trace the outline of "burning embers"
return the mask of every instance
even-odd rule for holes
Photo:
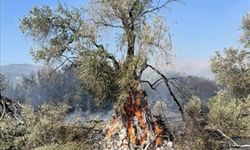
[[[148,104],[147,96],[145,92],[137,91],[130,91],[128,94],[127,101],[124,107],[124,111],[121,115],[113,116],[112,120],[107,126],[106,131],[105,129],[104,149],[111,150],[141,149],[143,150],[150,149],[159,149],[163,148],[166,149],[165,145],[170,139],[168,136],[169,134],[164,120],[160,116],[152,118]]]

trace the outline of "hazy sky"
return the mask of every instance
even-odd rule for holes
[[[250,0],[182,0],[186,4],[177,3],[170,5],[170,11],[164,11],[164,15],[166,16],[172,37],[175,60],[173,67],[177,67],[177,70],[209,77],[208,65],[208,61],[211,56],[213,56],[215,51],[223,50],[223,48],[231,46],[239,47],[238,39],[241,33],[239,29],[243,15],[250,11]],[[83,6],[87,4],[87,1],[81,0],[1,0],[1,43],[0,64],[4,65],[16,63],[25,63],[34,64],[29,53],[29,49],[33,43],[28,39],[19,31],[19,19],[26,15],[33,5],[42,5],[46,4],[54,8],[58,2],[64,3],[70,6]]]

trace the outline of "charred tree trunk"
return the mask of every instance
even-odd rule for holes
[[[124,112],[120,113],[113,117],[111,121],[107,126],[105,130],[104,149],[108,150],[117,149],[122,149],[120,150],[129,149],[139,149],[143,150],[150,149],[155,149],[158,147],[167,147],[167,142],[172,141],[174,136],[169,131],[167,124],[164,119],[159,116],[152,116],[149,107],[148,102],[147,95],[145,91],[137,90],[132,86],[131,89],[128,93],[125,105],[124,106]]]

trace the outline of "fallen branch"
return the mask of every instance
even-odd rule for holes
[[[17,101],[13,101],[15,100],[10,99],[7,97],[0,95],[0,104],[2,108],[2,112],[1,114],[0,121],[2,120],[5,115],[5,114],[9,113],[17,120],[18,120],[19,123],[23,124],[24,122],[16,116],[18,115],[17,113],[18,107],[17,109],[16,105],[21,108],[23,109],[24,107]],[[12,109],[9,108],[12,107],[14,108],[14,112]]]
[[[250,148],[250,144],[242,145],[240,145],[235,141],[220,130],[219,129],[211,128],[206,128],[205,131],[211,131],[215,132],[213,131],[217,132],[223,137],[228,140],[232,143],[234,144],[229,147],[233,148]]]

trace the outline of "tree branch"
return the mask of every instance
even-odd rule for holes
[[[55,71],[64,65],[68,60],[67,57],[62,63],[55,68],[53,72]]]
[[[96,25],[100,25],[113,28],[120,28],[124,29],[124,27],[120,25],[115,25],[111,23],[108,23],[104,20],[103,22],[94,20],[95,19],[90,19],[88,20],[93,21]]]
[[[10,113],[15,119],[19,121],[19,123],[23,124],[24,122],[20,120],[17,116],[17,110],[18,110],[16,106],[14,105],[16,104],[22,108],[24,107],[17,101],[11,99],[7,97],[0,95],[0,104],[2,108],[2,113],[0,119],[1,122],[2,118],[6,115],[4,114]],[[11,105],[14,109],[14,111],[11,109],[10,108]]]
[[[180,112],[182,117],[183,121],[185,121],[185,117],[183,108],[182,107],[182,106],[173,92],[170,85],[169,84],[169,79],[157,69],[154,67],[148,64],[146,65],[149,67],[159,75],[161,76],[164,81],[165,85],[167,86],[168,90],[169,91],[171,96],[176,104],[178,105],[179,109]]]
[[[145,11],[141,13],[142,16],[148,13],[152,13],[163,8],[167,6],[167,4],[177,1],[178,0],[167,0],[166,2],[159,6],[159,5],[151,9]]]
[[[246,148],[250,147],[250,144],[242,145],[237,144],[237,142],[236,142],[231,138],[224,133],[220,130],[215,128],[206,128],[205,131],[215,131],[219,133],[220,135],[228,140],[234,144],[230,147],[235,148]]]
[[[160,79],[156,80],[152,85],[149,81],[145,80],[140,80],[140,82],[145,83],[146,83],[152,88],[150,89],[156,90],[156,87],[154,87],[156,83],[157,84],[161,79],[162,81],[162,78],[158,78]]]
[[[182,88],[180,88],[173,82],[169,80],[169,84],[170,82],[172,86],[177,89],[182,96],[187,99],[190,98],[185,94],[187,93],[185,93],[180,89]]]

